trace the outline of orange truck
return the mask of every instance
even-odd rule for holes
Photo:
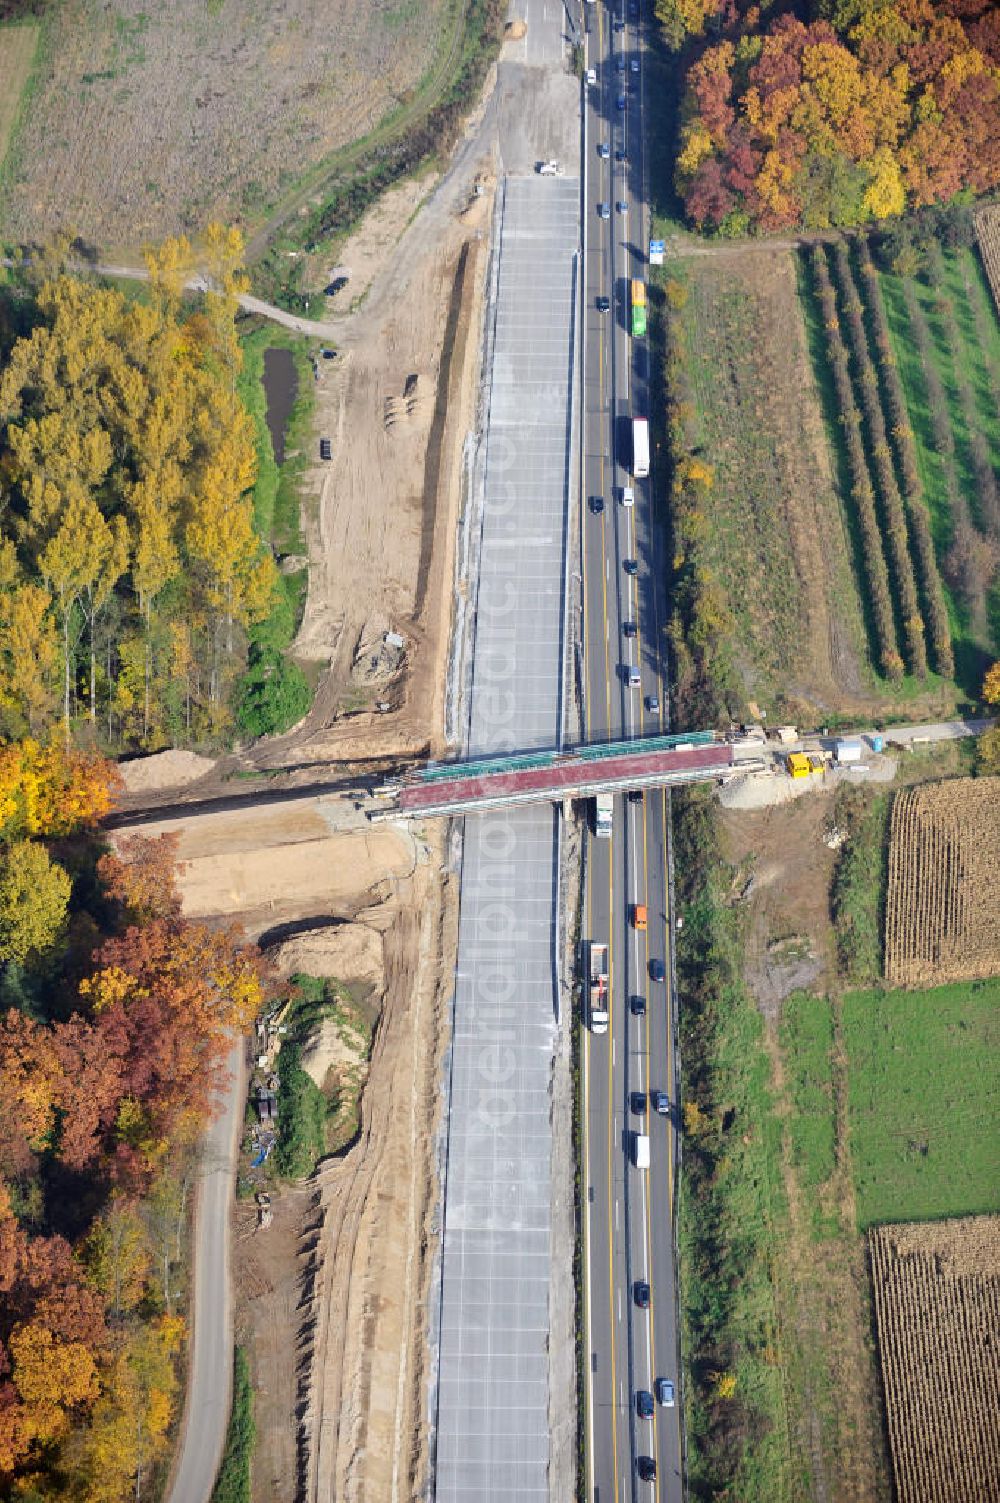
[[[632,920],[634,928],[638,931],[645,931],[647,928],[647,906],[644,904],[634,903],[632,909]]]

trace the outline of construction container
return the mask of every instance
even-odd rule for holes
[[[838,764],[842,764],[859,762],[863,753],[863,746],[860,740],[843,739],[836,742],[835,747],[835,756]]]
[[[792,778],[806,778],[810,776],[811,770],[809,758],[805,754],[799,753],[791,753],[787,758],[787,766],[789,774]]]

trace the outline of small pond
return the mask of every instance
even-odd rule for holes
[[[298,374],[292,352],[285,348],[273,347],[265,350],[263,382],[266,401],[266,420],[270,435],[276,464],[280,467],[284,463],[286,427],[298,390]]]

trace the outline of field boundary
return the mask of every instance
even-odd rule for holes
[[[34,89],[40,62],[44,54],[45,20],[42,16],[37,19],[12,22],[0,26],[0,44],[14,33],[33,33],[33,44],[24,72],[23,82],[13,98],[8,93],[6,102],[0,101],[0,196],[2,196],[9,173],[16,161],[16,146],[18,134]]]

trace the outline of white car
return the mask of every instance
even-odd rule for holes
[[[634,506],[634,490],[632,486],[626,485],[622,487],[621,499],[623,506],[628,507]]]
[[[587,85],[592,86],[596,85],[597,81],[597,76],[595,68],[588,68],[586,72],[585,78]]]
[[[656,1398],[663,1407],[674,1407],[675,1402],[674,1393],[674,1386],[671,1381],[663,1378],[657,1378],[655,1385]]]

